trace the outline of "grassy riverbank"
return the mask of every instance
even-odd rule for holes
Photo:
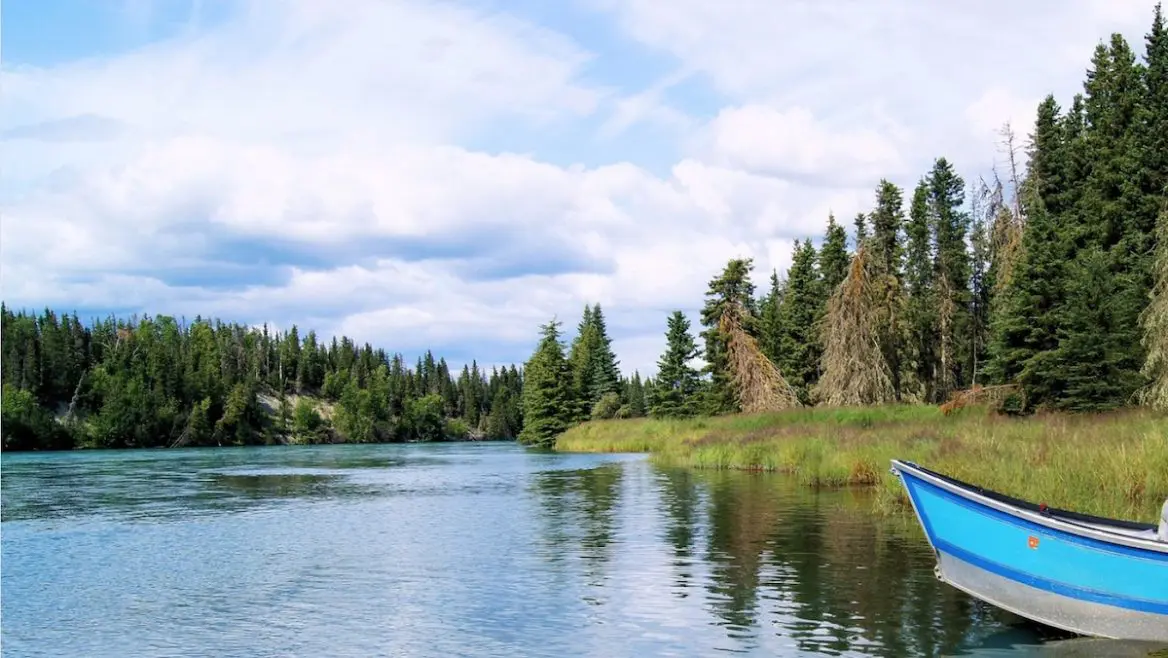
[[[874,408],[809,409],[777,413],[677,420],[645,419],[590,422],[570,429],[557,440],[556,450],[574,452],[649,452],[658,463],[699,468],[768,470],[789,473],[808,486],[878,486],[877,507],[886,514],[907,508],[901,484],[888,472],[890,459],[901,458],[1001,492],[1063,508],[1153,522],[1168,492],[1168,416],[1137,410],[1095,415],[1044,415],[1022,418],[1003,417],[972,408],[946,417],[934,406],[894,406]]]

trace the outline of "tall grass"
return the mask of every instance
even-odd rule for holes
[[[572,428],[557,439],[556,450],[572,452],[648,452],[658,464],[699,468],[764,470],[788,473],[807,486],[876,486],[876,507],[881,512],[894,513],[908,509],[902,485],[888,472],[891,459],[911,460],[939,472],[1007,494],[1048,505],[1108,516],[1153,522],[1168,493],[1168,415],[1140,409],[1093,415],[1044,415],[1012,419],[971,407],[946,417],[936,407],[895,405],[864,408],[811,408],[772,413],[678,420],[642,419],[591,422]]]

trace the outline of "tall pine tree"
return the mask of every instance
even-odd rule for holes
[[[607,393],[617,393],[620,389],[620,373],[618,367],[619,363],[612,348],[612,340],[608,335],[606,322],[600,303],[595,303],[592,309],[591,318],[594,329],[595,341],[589,389],[591,399],[593,404]]]
[[[969,219],[968,214],[962,209],[965,199],[964,182],[945,158],[938,158],[928,178],[929,192],[929,217],[931,221],[936,249],[934,256],[934,273],[937,327],[935,400],[943,400],[966,383],[965,365],[972,343],[971,321],[969,307],[971,299],[969,284],[971,271],[966,241]]]
[[[792,264],[788,272],[787,287],[780,314],[782,326],[779,363],[780,371],[789,384],[796,390],[802,403],[809,404],[811,388],[818,379],[820,352],[819,321],[823,314],[825,306],[822,284],[816,266],[817,253],[810,240],[796,243]]]
[[[902,367],[903,377],[907,380],[902,387],[902,395],[908,392],[908,397],[927,402],[934,398],[936,336],[933,249],[931,237],[929,202],[929,186],[926,179],[921,179],[915,189],[905,230],[908,242],[905,270],[905,280],[908,303],[905,321],[907,329],[907,343]]]
[[[837,223],[833,215],[829,214],[827,230],[820,249],[819,258],[819,268],[823,283],[825,295],[830,296],[846,277],[848,273],[850,258],[847,247],[847,235],[845,229]]]
[[[541,447],[551,447],[559,434],[563,432],[576,417],[573,392],[571,388],[572,370],[560,341],[559,323],[554,319],[541,327],[542,338],[535,352],[524,366],[522,402],[524,423],[518,438],[520,443]]]
[[[877,189],[876,207],[870,216],[873,234],[872,256],[879,267],[884,273],[894,276],[899,280],[901,276],[901,254],[900,231],[904,222],[903,205],[903,196],[899,187],[883,178]]]
[[[785,293],[785,286],[778,276],[777,272],[772,271],[769,290],[760,302],[759,335],[760,348],[771,361],[778,364],[781,352],[782,325],[781,314],[782,301]]]
[[[666,334],[666,347],[658,362],[658,372],[649,401],[649,415],[656,417],[687,417],[698,413],[699,374],[689,363],[700,355],[690,331],[690,322],[681,311],[673,311],[668,320]]]
[[[743,319],[744,330],[757,338],[758,330],[755,288],[750,278],[754,259],[730,259],[720,275],[710,281],[701,315],[701,322],[706,328],[701,334],[705,342],[706,371],[710,376],[704,408],[705,413],[714,415],[738,411],[738,405],[731,381],[726,354],[728,338],[718,326],[726,306],[739,303],[747,312]]]

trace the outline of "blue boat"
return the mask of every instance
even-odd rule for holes
[[[1023,617],[1076,634],[1124,640],[1168,642],[1168,500],[1159,526],[1091,516],[1029,503],[965,483],[904,461],[892,460],[892,472],[900,477],[916,514],[937,557],[936,575],[940,580],[983,601]]]

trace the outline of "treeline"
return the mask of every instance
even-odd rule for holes
[[[643,380],[636,371],[631,378],[622,379],[608,333],[601,305],[586,306],[575,337],[567,351],[561,341],[560,321],[554,319],[541,327],[542,338],[534,353],[525,365],[522,398],[524,418],[529,420],[517,438],[521,443],[549,447],[556,436],[573,424],[592,419],[630,418],[644,416],[647,410],[647,398],[653,395],[652,380]]]
[[[3,387],[2,424],[4,449],[114,448],[287,443],[414,441],[457,439],[512,439],[522,430],[522,373],[514,366],[484,372],[475,363],[456,372],[428,352],[410,368],[401,356],[342,338],[323,344],[312,330],[301,339],[297,326],[284,333],[200,319],[187,325],[167,316],[127,320],[110,318],[85,327],[75,314],[60,316],[48,310],[36,316],[3,308],[0,312],[0,377]]]
[[[786,276],[771,273],[768,290],[755,291],[752,259],[733,259],[709,284],[701,314],[700,346],[681,310],[667,318],[666,341],[654,385],[647,390],[647,413],[656,416],[714,415],[742,411],[746,399],[751,409],[817,404],[856,405],[896,402],[941,403],[980,396],[1015,414],[1042,409],[1089,411],[1141,403],[1168,408],[1168,36],[1158,4],[1141,62],[1118,33],[1096,47],[1083,87],[1065,112],[1050,95],[1039,105],[1029,143],[1024,153],[1008,124],[1003,130],[1005,172],[967,185],[946,158],[939,158],[909,193],[886,179],[877,184],[873,209],[854,218],[852,235],[831,215],[818,249],[810,238],[797,242]],[[558,429],[580,417],[567,412],[571,378],[553,324],[544,326],[544,338],[528,366],[542,373],[524,383],[529,441],[548,444]],[[744,349],[766,356],[764,363],[742,356]],[[537,393],[539,405],[526,404]]]

